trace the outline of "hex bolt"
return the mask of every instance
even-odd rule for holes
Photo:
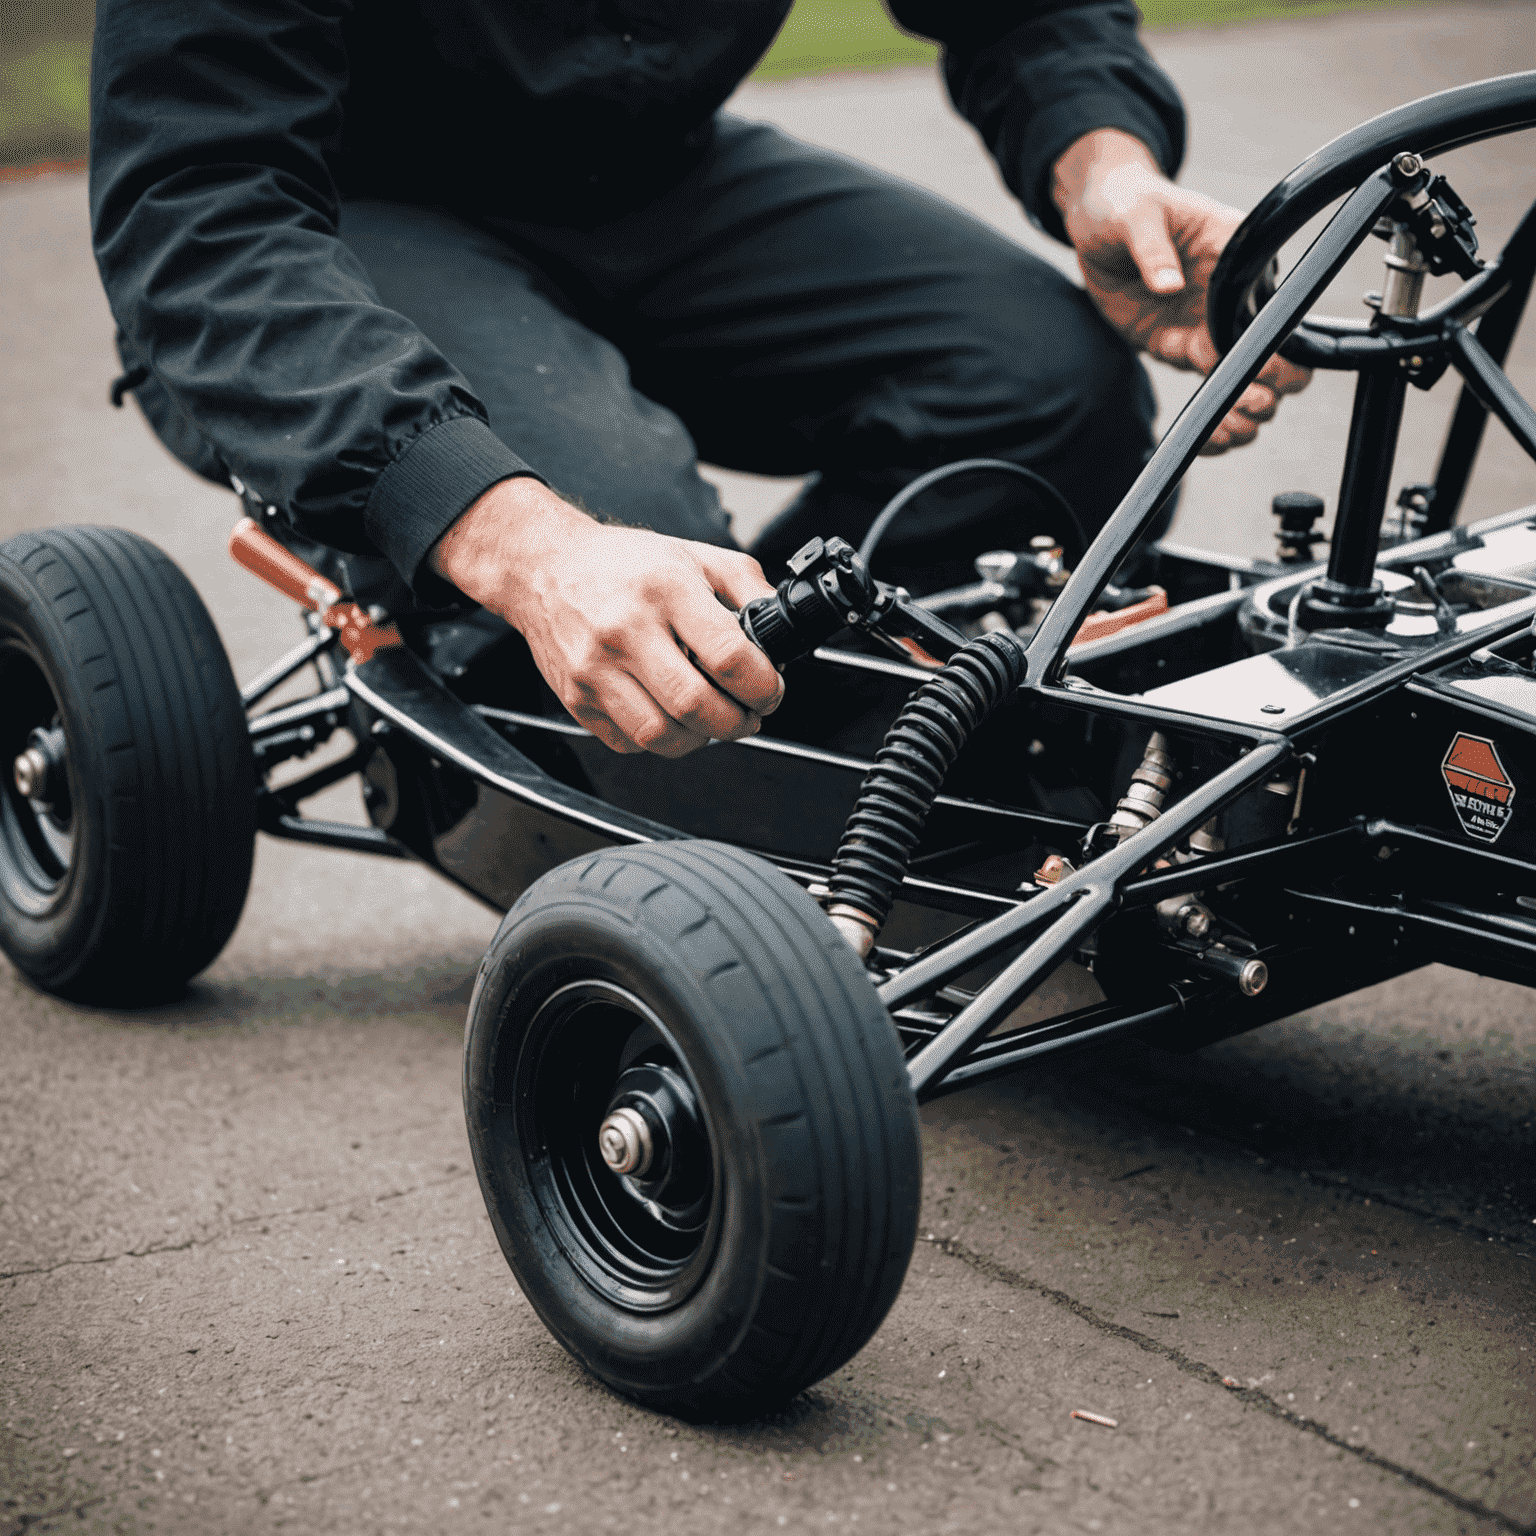
[[[24,799],[41,800],[46,797],[50,763],[48,758],[40,748],[34,745],[25,749],[15,760],[13,766],[13,778],[17,789]]]
[[[610,1112],[599,1127],[598,1137],[599,1149],[605,1163],[615,1174],[641,1176],[649,1167],[653,1154],[651,1129],[641,1114],[633,1108],[624,1106]]]

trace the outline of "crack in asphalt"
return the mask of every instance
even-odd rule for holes
[[[179,1243],[154,1245],[140,1249],[86,1258],[70,1258],[51,1265],[0,1272],[0,1281],[36,1275],[50,1274],[67,1267],[93,1265],[113,1262],[119,1259],[144,1257],[162,1253],[184,1251],[200,1244],[217,1240],[212,1238],[191,1238]]]
[[[920,1239],[983,1275],[1012,1288],[1027,1291],[1063,1307],[1101,1333],[1131,1343],[1143,1351],[1162,1357],[1184,1374],[1211,1385],[1301,1431],[1306,1432],[1376,1468],[1388,1472],[1469,1515],[1492,1523],[1515,1536],[1536,1536],[1536,1525],[1527,1525],[1447,1487],[1364,1446],[1354,1444],[1316,1419],[1295,1413],[1258,1388],[1229,1387],[1222,1372],[1147,1334],[1103,1318],[1095,1309],[1060,1290],[1050,1287],[950,1238],[925,1237]]]
[[[1372,1188],[1364,1188],[1344,1180],[1271,1160],[1272,1167],[1293,1173],[1317,1187],[1340,1190],[1375,1203],[1387,1206],[1430,1223],[1447,1227],[1519,1250],[1524,1248],[1529,1240],[1523,1232],[1514,1234],[1477,1224],[1452,1214],[1430,1210]]]
[[[1345,1178],[1315,1171],[1211,1126],[1191,1127],[1175,1120],[1161,1117],[1137,1100],[1101,1088],[1098,1093],[1117,1109],[1129,1109],[1139,1114],[1151,1125],[1165,1130],[1174,1127],[1194,1136],[1207,1138],[1224,1148],[1257,1158],[1267,1170],[1295,1175],[1318,1187],[1341,1191],[1357,1198],[1368,1199],[1432,1223],[1501,1243],[1518,1250],[1524,1249],[1530,1240],[1523,1230],[1514,1232],[1488,1227],[1446,1212],[1432,1210],[1414,1204],[1406,1199],[1354,1184]],[[1117,1176],[1116,1180],[1128,1179],[1149,1171],[1158,1165],[1151,1164]]]
[[[85,1520],[85,1511],[93,1506],[105,1502],[105,1496],[99,1496],[81,1501],[71,1501],[54,1509],[37,1512],[20,1512],[14,1516],[15,1524],[10,1528],[12,1532],[24,1533],[32,1527],[73,1513],[78,1520]]]
[[[36,1275],[46,1275],[68,1267],[104,1264],[127,1258],[137,1258],[182,1251],[219,1242],[231,1236],[238,1227],[258,1222],[325,1212],[366,1199],[375,1205],[453,1183],[469,1176],[470,1170],[458,1170],[442,1179],[425,1181],[419,1185],[370,1197],[355,1196],[349,1199],[308,1207],[296,1207],[233,1219],[224,1230],[207,1236],[193,1237],[177,1243],[152,1244],[143,1248],[85,1258],[68,1258],[51,1265],[0,1272],[0,1281]]]

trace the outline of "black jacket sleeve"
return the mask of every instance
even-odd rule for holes
[[[1176,88],[1145,50],[1137,35],[1138,11],[1129,0],[899,0],[888,0],[889,9],[899,25],[943,44],[945,79],[956,107],[978,131],[996,160],[1005,180],[1035,223],[1059,239],[1066,236],[1049,193],[1054,162],[1079,136],[1098,128],[1118,128],[1142,140],[1170,176],[1176,173],[1184,152],[1185,117]]]
[[[409,582],[442,587],[421,565],[436,538],[491,484],[531,470],[494,436],[468,383],[408,320],[382,305],[360,263],[337,238],[338,198],[328,161],[339,138],[347,63],[340,28],[352,0],[99,0],[92,72],[91,213],[96,254],[127,367],[148,369],[144,400],[169,446],[200,471],[239,480],[260,503],[278,506],[303,534],[339,549],[386,554]]]

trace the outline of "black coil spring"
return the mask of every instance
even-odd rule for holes
[[[847,822],[833,864],[828,905],[845,904],[872,918],[878,930],[888,915],[945,775],[978,725],[1023,682],[1026,671],[1024,646],[1011,632],[998,631],[970,642],[912,695],[889,730]]]

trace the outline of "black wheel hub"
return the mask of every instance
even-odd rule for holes
[[[646,1129],[649,1154],[632,1173],[624,1173],[605,1157],[604,1162],[618,1174],[625,1192],[645,1206],[658,1222],[677,1232],[697,1232],[707,1212],[703,1209],[710,1186],[709,1141],[699,1118],[698,1105],[690,1085],[674,1065],[644,1060],[621,1073],[603,1125],[607,1125],[616,1110],[629,1109],[639,1116]],[[605,1150],[599,1127],[599,1153]]]
[[[636,994],[609,981],[589,980],[561,987],[536,1010],[515,1063],[512,1095],[521,1153],[535,1199],[566,1256],[588,1284],[609,1302],[633,1312],[658,1312],[677,1306],[696,1288],[709,1267],[720,1221],[718,1160],[697,1086],[665,1022]],[[645,1153],[621,1173],[617,1131],[620,1127]]]
[[[0,639],[0,881],[7,896],[26,911],[39,914],[56,900],[67,879],[74,855],[74,814],[67,745],[54,692],[36,656],[17,639]]]

